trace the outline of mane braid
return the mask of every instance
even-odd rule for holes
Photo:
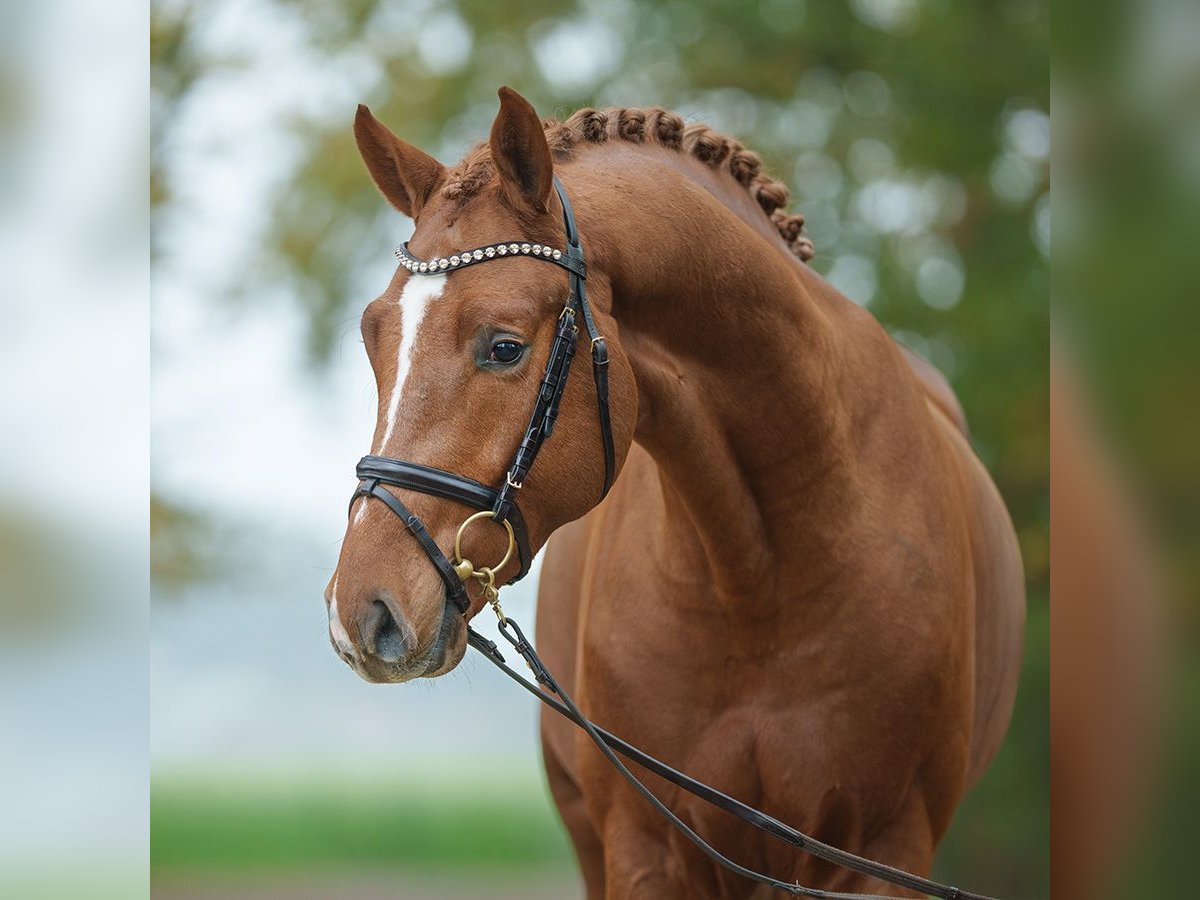
[[[542,123],[552,156],[559,162],[572,159],[580,146],[620,140],[636,143],[651,143],[690,155],[712,168],[725,170],[752,195],[793,253],[803,261],[808,262],[815,253],[814,245],[804,230],[804,215],[785,211],[791,195],[786,185],[763,172],[761,158],[739,142],[703,124],[686,124],[679,114],[658,107],[634,108],[580,109],[564,121],[548,118]],[[474,195],[493,178],[494,170],[488,146],[485,141],[473,148],[452,172],[443,190],[445,198],[464,201]]]

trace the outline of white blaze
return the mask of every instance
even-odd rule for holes
[[[331,592],[331,600],[329,610],[329,628],[331,637],[337,646],[344,652],[352,656],[355,655],[353,645],[347,632],[340,618],[336,595],[337,577],[336,574]]]
[[[401,402],[403,387],[410,373],[420,328],[431,301],[440,296],[446,283],[446,275],[410,277],[399,298],[402,337],[399,345],[395,381],[388,404],[386,423],[384,434],[376,453],[382,455],[387,447],[395,427]]]

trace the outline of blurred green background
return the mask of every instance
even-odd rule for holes
[[[448,163],[488,133],[501,83],[516,87],[545,115],[565,116],[580,106],[662,105],[727,131],[764,156],[768,171],[787,182],[818,251],[812,265],[949,377],[968,412],[975,447],[999,484],[1016,524],[1029,578],[1029,622],[1023,679],[1011,732],[988,776],[967,797],[939,853],[936,875],[1011,899],[1048,896],[1049,615],[1048,611],[1049,13],[1039,0],[851,0],[847,2],[534,2],[157,0],[151,17],[155,417],[152,571],[155,595],[152,862],[156,896],[301,896],[315,884],[336,883],[341,896],[425,896],[532,895],[572,896],[570,854],[531,758],[514,785],[496,784],[480,749],[473,772],[421,763],[451,744],[470,761],[451,718],[423,733],[423,751],[395,769],[364,718],[347,711],[335,725],[346,745],[311,747],[302,735],[271,752],[239,743],[252,727],[221,717],[236,696],[287,705],[290,695],[254,694],[255,664],[232,653],[212,662],[210,682],[189,682],[195,634],[220,631],[221,616],[302,616],[322,665],[310,685],[345,684],[339,705],[369,692],[381,716],[402,699],[356,683],[322,644],[320,594],[335,557],[350,464],[365,447],[373,420],[369,372],[355,335],[357,315],[388,278],[390,250],[411,226],[383,204],[362,168],[349,130],[355,104],[364,101],[395,131]],[[271,498],[258,507],[244,495],[258,454],[281,441],[298,457]],[[211,718],[173,715],[199,692],[212,704]],[[433,685],[422,699],[447,717],[448,689]],[[371,747],[371,766],[346,766],[356,743]],[[285,535],[279,534],[275,502],[297,512]],[[256,407],[256,384],[287,367]],[[291,402],[307,404],[288,419],[277,408]],[[532,726],[514,755],[533,752]]]

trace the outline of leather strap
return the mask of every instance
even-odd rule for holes
[[[569,296],[563,311],[530,421],[506,475],[505,484],[500,487],[493,511],[495,520],[502,521],[512,506],[514,493],[519,490],[529,472],[544,441],[550,436],[567,379],[576,344],[577,320],[581,319],[590,341],[599,420],[605,467],[601,498],[607,495],[615,477],[615,451],[609,406],[607,345],[596,324],[586,293],[586,265],[570,200],[557,176],[553,182],[563,209],[566,249],[561,260],[550,260],[565,267],[570,274]]]
[[[356,474],[360,480],[372,478],[382,483],[417,491],[453,501],[480,511],[494,509],[498,500],[498,492],[476,480],[440,469],[411,462],[373,455],[366,455],[357,463]],[[519,571],[506,584],[515,583],[528,573],[533,557],[529,543],[528,533],[519,507],[513,502],[509,507],[507,517],[513,528],[518,550]]]
[[[615,452],[609,406],[608,371],[608,355],[606,342],[595,321],[586,293],[586,270],[583,264],[583,252],[570,199],[560,182],[555,177],[554,184],[563,209],[564,225],[567,243],[565,258],[579,262],[578,272],[574,267],[568,267],[572,273],[568,305],[573,305],[578,309],[591,345],[594,383],[596,389],[599,421],[604,454],[605,470],[601,499],[608,494],[615,476]]]
[[[615,755],[614,751],[687,792],[767,833],[820,859],[894,885],[949,900],[996,900],[987,896],[940,883],[845,851],[820,841],[679,771],[596,725],[586,718],[554,678],[511,615],[499,625],[501,633],[525,661],[537,681],[560,699],[530,683],[508,665],[495,643],[468,627],[468,643],[504,673],[543,703],[583,729],[623,777],[678,829],[712,859],[735,873],[792,894],[836,900],[883,900],[882,895],[833,892],[781,881],[741,866],[719,853],[659,800]]]
[[[496,491],[476,480],[430,466],[374,455],[365,455],[357,464],[356,473],[360,479],[372,477],[383,482],[452,500],[476,509],[489,509],[494,502]]]
[[[597,398],[598,411],[605,466],[605,474],[601,495],[602,499],[610,491],[615,475],[615,450],[610,418],[608,376],[608,356],[606,343],[604,337],[597,337],[592,342],[593,375]]]
[[[573,308],[568,306],[563,309],[529,422],[505,478],[505,482],[498,491],[493,509],[493,516],[496,521],[502,521],[509,516],[514,502],[514,495],[522,486],[544,441],[551,435],[561,400],[569,375],[571,363],[575,354],[577,330]]]
[[[397,515],[408,530],[417,540],[437,570],[446,588],[447,597],[465,614],[471,605],[464,586],[450,562],[442,552],[419,518],[395,496],[379,485],[379,479],[369,478],[361,482],[351,498],[351,509],[358,496],[374,497],[382,501]]]

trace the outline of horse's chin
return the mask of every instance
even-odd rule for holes
[[[467,649],[466,630],[463,626],[455,634],[448,644],[442,646],[439,659],[432,661],[428,669],[418,677],[435,678],[447,674],[459,665],[464,657]]]

